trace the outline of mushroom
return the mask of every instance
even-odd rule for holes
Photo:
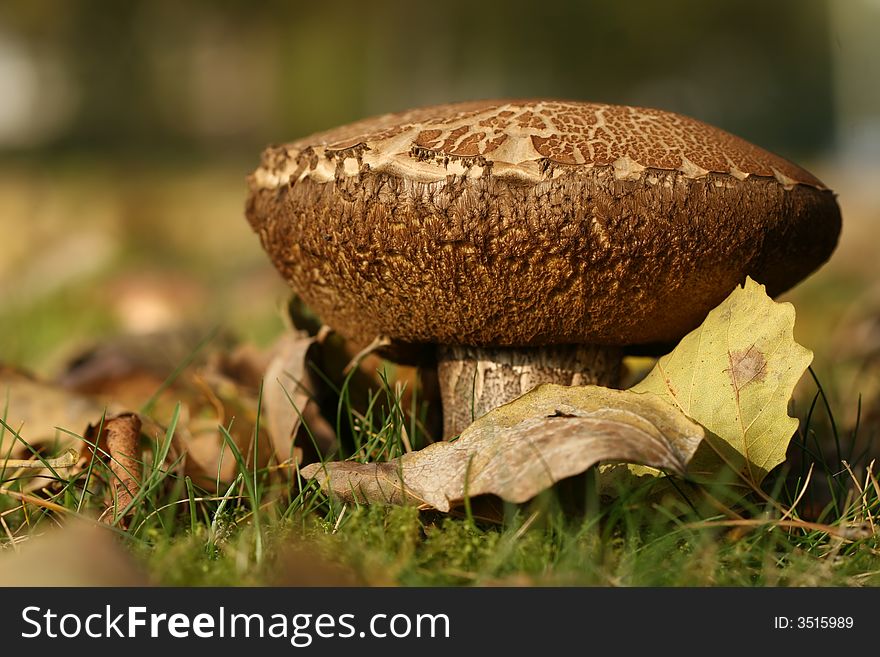
[[[550,100],[452,103],[376,117],[264,150],[260,167],[250,176],[246,216],[281,274],[312,309],[339,332],[364,343],[383,335],[397,345],[435,345],[446,438],[454,437],[476,417],[543,383],[617,385],[622,355],[637,346],[673,343],[695,327],[748,275],[766,285],[771,296],[785,291],[823,264],[835,248],[842,219],[833,193],[807,171],[720,129],[681,115],[655,109]]]

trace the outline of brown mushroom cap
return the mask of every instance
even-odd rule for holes
[[[483,346],[527,346],[553,344],[643,344],[676,340],[692,329],[749,274],[776,295],[800,281],[831,256],[840,231],[840,213],[833,193],[804,169],[728,133],[685,116],[653,109],[575,102],[535,100],[475,102],[437,106],[373,118],[265,150],[261,165],[251,176],[247,216],[282,275],[325,322],[352,338],[367,341],[380,334],[401,342]]]

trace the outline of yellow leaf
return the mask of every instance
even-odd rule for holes
[[[788,416],[788,403],[795,386],[812,360],[812,352],[795,342],[793,336],[795,312],[791,304],[774,302],[766,293],[764,286],[747,277],[744,287],[736,288],[725,301],[709,313],[702,325],[686,336],[672,352],[661,358],[645,379],[630,390],[637,392],[650,392],[670,400],[687,416],[704,426],[708,430],[707,440],[729,466],[740,472],[756,487],[771,469],[784,461],[788,444],[798,425],[797,420]]]

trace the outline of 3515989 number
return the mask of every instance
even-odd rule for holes
[[[852,617],[817,616],[797,617],[797,627],[800,629],[849,629],[853,627],[854,621]]]

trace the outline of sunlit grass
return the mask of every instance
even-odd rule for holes
[[[811,405],[794,449],[802,452],[797,476],[781,468],[765,485],[772,499],[742,498],[724,514],[716,506],[726,491],[710,491],[712,496],[655,499],[650,485],[620,491],[614,499],[597,499],[595,475],[571,479],[524,505],[496,504],[503,511],[494,522],[460,510],[449,515],[406,508],[341,504],[328,498],[312,484],[285,477],[276,465],[256,469],[252,456],[237,449],[227,427],[222,428],[236,460],[237,476],[212,488],[199,487],[181,473],[180,459],[167,458],[179,415],[173,417],[166,432],[146,452],[141,487],[132,503],[107,527],[144,564],[155,583],[186,585],[254,585],[278,583],[279,573],[296,569],[289,547],[306,545],[309,555],[346,572],[356,583],[412,586],[463,585],[759,586],[880,585],[880,547],[875,524],[880,516],[880,497],[875,470],[862,463],[829,462],[821,450],[801,449],[805,435],[831,441],[832,413],[820,420]],[[8,544],[75,516],[96,519],[105,510],[113,476],[104,460],[94,459],[89,469],[70,479],[53,474],[54,483],[38,491],[20,492],[28,480],[6,471],[0,482],[0,511],[4,529],[0,542]],[[402,388],[382,377],[364,413],[350,407],[345,384],[338,390],[340,425],[352,435],[346,454],[359,461],[393,458],[427,439],[401,409]],[[805,499],[806,474],[811,473],[811,486],[822,478],[833,493],[814,519],[801,519],[798,505]],[[837,436],[845,451],[848,436]]]

